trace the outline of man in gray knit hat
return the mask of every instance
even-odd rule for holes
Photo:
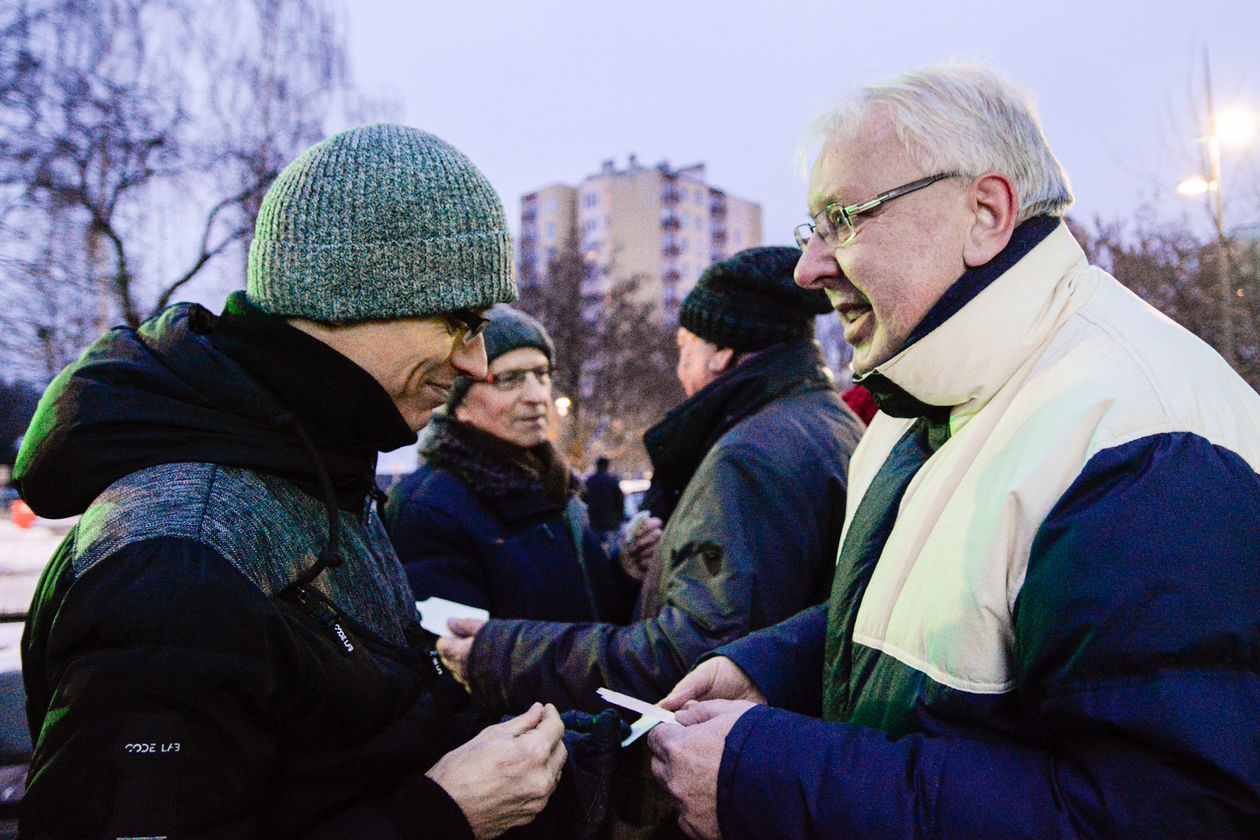
[[[482,378],[486,372],[482,314],[494,303],[514,299],[511,243],[499,198],[477,168],[450,144],[416,129],[378,124],[345,132],[314,146],[283,171],[263,201],[249,258],[247,291],[231,294],[220,316],[190,303],[172,306],[134,330],[118,327],[96,342],[49,387],[25,440],[14,475],[25,500],[42,516],[83,516],[49,563],[29,614],[22,654],[34,751],[21,820],[23,837],[141,836],[487,838],[531,820],[549,799],[564,761],[563,726],[554,708],[536,703],[523,715],[481,730],[434,652],[434,637],[419,626],[410,588],[373,506],[375,454],[411,443],[456,377]]]

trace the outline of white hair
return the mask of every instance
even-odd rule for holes
[[[887,116],[912,160],[924,167],[924,175],[953,171],[973,177],[992,171],[1008,176],[1014,188],[1018,205],[1017,224],[1037,215],[1062,216],[1073,201],[1068,177],[1048,146],[1029,94],[985,66],[976,65],[941,65],[907,73],[886,84],[865,86],[855,97],[821,114],[808,128],[805,143],[831,137],[844,126],[872,113]]]

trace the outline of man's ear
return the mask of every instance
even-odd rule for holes
[[[1009,179],[1004,175],[997,173],[987,173],[974,181],[968,199],[974,217],[964,245],[963,256],[966,267],[972,268],[986,264],[1005,248],[1009,242],[1014,229],[1018,206],[1017,196]]]
[[[721,347],[713,354],[709,358],[707,367],[709,372],[715,376],[726,372],[730,367],[736,352],[733,348]]]

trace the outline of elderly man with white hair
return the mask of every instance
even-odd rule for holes
[[[855,350],[854,368],[882,407],[851,461],[850,498],[830,602],[720,649],[682,680],[663,702],[683,726],[660,725],[649,735],[657,775],[680,803],[682,825],[692,837],[1053,838],[1254,837],[1260,812],[1260,399],[1210,347],[1162,316],[1088,261],[1061,218],[1072,194],[1025,95],[984,67],[939,67],[870,88],[820,122],[823,141],[812,171],[797,283],[826,291]]]

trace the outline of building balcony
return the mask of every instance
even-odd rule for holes
[[[681,225],[679,217],[673,213],[669,213],[662,217],[661,225],[664,230],[669,231],[676,231],[680,229]]]

